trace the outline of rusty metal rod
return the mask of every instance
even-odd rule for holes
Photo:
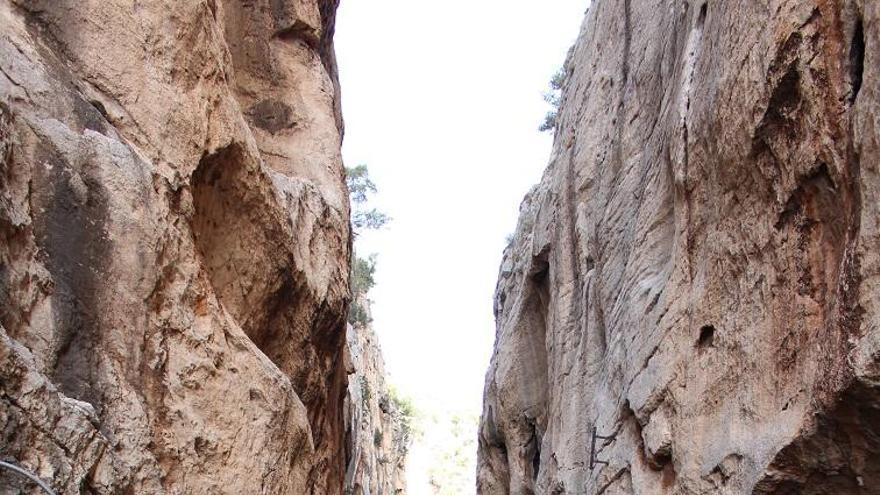
[[[599,460],[597,457],[596,444],[596,439],[609,440],[613,441],[616,437],[616,433],[610,436],[606,436],[598,435],[596,426],[593,426],[592,431],[592,435],[590,451],[590,470],[593,470],[595,466],[600,464],[605,465],[610,464],[606,461]]]
[[[56,495],[54,491],[41,479],[28,471],[13,464],[2,461],[0,461],[0,467],[7,469],[34,482],[45,492],[49,495]]]

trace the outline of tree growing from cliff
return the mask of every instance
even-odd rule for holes
[[[544,121],[538,129],[543,132],[552,130],[556,128],[557,124],[559,108],[561,104],[562,93],[562,88],[564,84],[566,76],[565,68],[561,68],[553,75],[549,83],[550,89],[543,94],[544,99],[553,109],[546,114]]]
[[[376,266],[376,255],[373,254],[366,258],[362,258],[353,253],[351,263],[350,284],[352,296],[352,300],[349,311],[348,319],[350,324],[355,325],[367,325],[372,321],[366,304],[366,296],[369,291],[375,284],[374,277]]]
[[[383,227],[390,219],[387,215],[374,208],[367,207],[370,195],[377,193],[377,188],[370,178],[368,169],[366,165],[361,164],[353,168],[346,168],[346,181],[349,191],[351,207],[351,224],[353,233],[355,237],[366,230],[374,230]],[[372,254],[366,258],[359,257],[355,252],[351,256],[350,286],[352,298],[348,316],[349,323],[353,325],[368,325],[371,321],[367,303],[367,293],[375,285],[374,277],[376,266],[376,255]]]
[[[346,182],[349,190],[350,200],[352,206],[351,219],[352,228],[356,235],[366,230],[372,230],[382,228],[390,220],[388,216],[374,208],[367,208],[367,203],[370,195],[377,193],[377,188],[370,178],[368,168],[364,163],[352,168],[346,168]]]

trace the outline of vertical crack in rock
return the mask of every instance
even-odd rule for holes
[[[703,31],[708,11],[708,3],[702,3],[694,26],[691,30],[686,49],[683,77],[683,86],[681,90],[681,102],[679,111],[681,120],[681,150],[682,162],[681,167],[683,171],[682,176],[686,177],[688,172],[689,150],[688,114],[690,110],[696,64],[699,58],[699,54],[702,44]]]
[[[851,89],[848,103],[853,104],[856,100],[862,85],[864,74],[865,40],[864,24],[861,16],[859,16],[856,21],[855,27],[850,46],[849,64]]]
[[[626,128],[625,120],[630,87],[630,61],[632,46],[632,25],[631,0],[622,0],[623,18],[623,28],[622,32],[623,40],[619,73],[619,97],[615,120],[616,124],[615,155],[614,164],[618,167],[623,167],[625,157],[623,153],[624,147],[624,131]]]

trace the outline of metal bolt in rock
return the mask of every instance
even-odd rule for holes
[[[596,440],[598,439],[612,442],[616,439],[617,433],[615,433],[609,436],[598,435],[597,428],[593,425],[592,432],[592,437],[590,451],[590,468],[592,471],[596,465],[608,465],[608,461],[602,461],[597,458],[598,452],[596,448]]]

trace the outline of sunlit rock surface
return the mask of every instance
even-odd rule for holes
[[[880,351],[878,170],[879,3],[864,1],[677,1],[595,0],[565,67],[567,78],[551,162],[542,180],[524,200],[515,240],[506,250],[496,293],[497,337],[486,385],[479,444],[478,490],[482,494],[870,494],[880,487]],[[597,440],[599,465],[590,466],[592,428],[614,440]]]
[[[350,241],[347,198],[340,155],[342,126],[332,43],[335,0],[145,0],[0,0],[0,425],[0,458],[16,461],[52,483],[61,494],[341,494],[345,471],[343,402],[347,387],[343,361]]]
[[[349,358],[349,383],[345,402],[347,463],[345,489],[346,495],[397,495],[406,493],[406,461],[412,437],[412,418],[405,418],[406,411],[401,410],[401,399],[386,381],[384,362],[376,335],[369,324],[349,326],[347,335]]]

